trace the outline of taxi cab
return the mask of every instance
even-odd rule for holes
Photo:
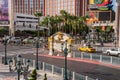
[[[84,52],[91,52],[89,53],[93,52],[97,52],[96,51],[93,47],[89,46],[85,46],[83,47],[79,47],[78,50]]]

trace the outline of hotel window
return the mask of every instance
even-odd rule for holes
[[[72,6],[72,14],[74,14],[75,8],[76,7]]]
[[[33,0],[30,0],[30,12],[32,15],[33,9]]]
[[[58,0],[58,3],[62,2],[60,1],[62,0]]]
[[[75,4],[74,0],[72,3],[72,6],[76,5]]]
[[[14,4],[15,6],[14,11],[17,12],[18,12],[18,1],[16,0],[14,0]]]
[[[44,13],[43,14],[44,9],[44,0],[40,0],[40,11],[43,15]]]
[[[28,13],[28,0],[24,0],[25,9],[25,13]]]
[[[35,4],[36,3],[36,5],[35,5],[36,7],[36,11],[38,11],[38,0],[36,0]]]
[[[22,8],[23,10],[22,6],[23,6],[21,1],[19,1],[20,5],[19,4],[20,13],[22,13]]]

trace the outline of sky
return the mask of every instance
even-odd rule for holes
[[[116,0],[111,0],[113,3],[112,2],[113,6],[113,10],[115,11],[116,7]]]

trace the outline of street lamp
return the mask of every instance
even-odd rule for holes
[[[65,61],[65,75],[64,80],[68,80],[67,75],[67,59],[68,51],[67,53],[68,49],[66,48],[64,49]]]
[[[22,59],[21,55],[18,55],[17,58],[17,64],[16,62],[17,66],[16,64],[15,68],[12,68],[13,62],[12,60],[9,60],[9,68],[10,72],[17,71],[18,75],[18,80],[20,80],[20,75],[23,74],[25,80],[27,80],[27,76],[29,72],[29,70],[28,72],[30,60],[28,58],[26,65],[22,63]]]
[[[64,63],[65,67],[64,65],[65,72],[64,70],[65,77],[64,75],[64,80],[68,80],[67,73],[67,59],[68,51],[67,46],[67,42],[65,40],[65,47],[63,51],[64,53],[65,59]],[[61,48],[63,48],[63,44],[62,43]]]
[[[115,33],[113,36],[114,43],[114,47],[118,46],[117,45],[117,35]]]
[[[47,15],[48,21],[48,38],[50,35],[50,26],[49,25],[50,21],[50,17],[51,16]]]
[[[38,43],[40,36],[40,27],[39,26],[40,18],[42,15],[42,13],[37,11],[37,13],[36,11],[34,15],[38,18],[38,27],[37,25],[38,33],[37,38],[38,38],[36,42],[36,68],[38,71],[38,54],[39,42]]]
[[[36,45],[36,69],[38,70],[39,69],[38,64],[38,54],[39,42],[38,43],[39,38],[37,38]]]
[[[5,54],[4,61],[4,65],[7,65],[7,42],[8,38],[7,40],[5,35],[4,45],[5,47]]]

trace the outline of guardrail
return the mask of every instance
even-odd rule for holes
[[[88,59],[97,61],[109,64],[118,65],[120,65],[120,58],[118,57],[108,56],[104,55],[100,55],[92,53],[87,54],[84,52],[85,53],[81,52],[74,52],[74,54],[73,54],[75,58],[77,58]]]
[[[109,56],[105,55],[100,55],[100,53],[98,54],[91,53],[85,54],[88,52],[79,52],[81,51],[77,52],[75,51],[78,50],[78,47],[74,47],[71,49],[75,52],[73,52],[73,57],[80,58],[88,59],[97,61],[109,64],[118,65],[120,65],[120,57]],[[111,49],[116,47],[93,47],[95,48],[97,52],[105,53],[107,49]]]
[[[61,80],[63,80],[64,76],[64,68],[61,68],[57,66],[43,62],[38,61],[40,62],[38,62],[39,66],[39,69],[43,70],[43,71],[52,73],[54,75],[55,74],[60,76],[61,78]],[[94,79],[87,76],[82,75],[72,71],[67,70],[68,76],[68,80],[97,80],[99,79]],[[35,60],[30,60],[31,62],[30,67],[35,67]],[[26,59],[22,60],[26,62],[28,60]]]
[[[97,50],[95,51],[100,51],[104,53],[107,51],[105,50],[116,48],[114,47],[93,47]]]
[[[45,71],[46,73],[52,73],[52,75],[58,75],[60,79],[60,80],[63,80],[64,79],[64,68],[60,68],[61,67],[55,66],[56,65],[49,64],[44,62],[40,62],[40,61],[38,61],[38,65],[39,65],[39,70],[42,70]],[[73,71],[69,71],[68,69],[67,72],[68,73],[68,80],[98,80],[98,78],[94,79],[84,75],[79,74]],[[30,59],[30,64],[29,65],[31,67],[35,68],[35,60]],[[24,57],[22,61],[23,61],[23,63],[25,63],[26,65],[28,59],[25,59]],[[15,58],[12,58],[12,57],[8,58],[8,63],[10,59],[12,59],[15,60]],[[13,61],[14,62],[14,61]],[[15,64],[15,63],[14,63]]]

